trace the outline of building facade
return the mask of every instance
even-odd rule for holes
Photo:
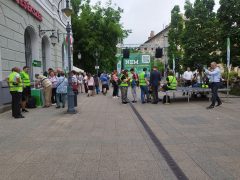
[[[0,107],[3,102],[3,93],[5,89],[1,88],[4,84],[3,81],[7,78],[10,73],[12,68],[17,66],[21,68],[26,65],[30,67],[31,71],[31,78],[34,79],[34,74],[41,74],[49,68],[54,68],[68,69],[68,60],[66,37],[66,23],[72,19],[66,17],[60,10],[66,7],[66,1],[64,0],[0,0],[0,84]],[[57,43],[53,45],[50,37],[53,33],[57,38]],[[49,31],[42,31],[47,30]]]
[[[155,52],[157,48],[162,48],[163,50],[163,56],[159,60],[164,63],[168,62],[168,60],[167,49],[169,45],[168,42],[168,38],[169,26],[167,26],[167,27],[155,35],[153,31],[151,31],[150,36],[147,41],[140,46],[140,49],[142,53],[146,53],[151,54],[151,56],[155,57]]]

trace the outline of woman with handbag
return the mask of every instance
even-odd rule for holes
[[[65,103],[67,95],[67,91],[68,81],[66,77],[65,76],[64,72],[61,72],[60,74],[60,78],[59,76],[58,81],[56,87],[56,101],[57,105],[56,108],[60,108],[60,104],[62,103],[62,107],[63,109],[65,107]]]

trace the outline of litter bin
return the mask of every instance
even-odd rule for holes
[[[44,105],[43,90],[41,89],[37,89],[33,88],[32,90],[31,88],[31,96],[35,98],[36,104],[36,106],[39,106],[37,107],[42,106]]]

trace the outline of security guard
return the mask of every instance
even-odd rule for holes
[[[28,75],[29,68],[28,66],[24,66],[23,69],[23,70],[20,74],[21,78],[23,82],[23,86],[22,101],[22,112],[28,112],[28,110],[26,110],[26,104],[31,94],[31,83],[29,73]]]
[[[167,80],[167,84],[164,85],[163,88],[165,91],[168,90],[176,90],[177,86],[177,80],[172,71],[170,71],[169,74],[166,79]]]
[[[21,77],[19,73],[20,73],[20,69],[18,67],[14,67],[12,70],[12,73],[9,75],[8,80],[10,91],[10,92],[12,96],[12,116],[15,118],[24,118],[21,113],[21,102],[23,87],[22,81]]]
[[[120,86],[121,94],[122,103],[125,104],[129,103],[129,101],[127,97],[128,92],[128,88],[130,79],[128,76],[128,72],[129,71],[125,70],[121,73],[120,78],[121,82]]]
[[[142,104],[146,103],[145,98],[145,94],[147,97],[147,102],[149,102],[149,96],[148,85],[149,83],[147,79],[147,73],[146,75],[147,68],[143,68],[143,73],[142,71],[139,75],[139,84],[141,91],[141,100]]]

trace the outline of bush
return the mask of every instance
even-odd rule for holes
[[[230,93],[232,95],[240,96],[240,87],[236,86],[235,86],[231,88]]]
[[[238,73],[233,71],[232,70],[229,74],[229,80],[233,79],[237,77],[238,77]],[[222,75],[223,79],[227,80],[228,76],[228,72],[224,72]]]

